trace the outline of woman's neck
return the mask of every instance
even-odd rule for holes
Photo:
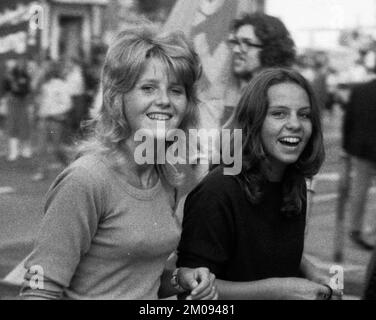
[[[123,156],[125,159],[122,172],[128,177],[129,183],[133,185],[138,188],[144,189],[148,189],[154,186],[157,182],[159,178],[156,168],[156,164],[139,164],[136,162],[134,157],[136,146],[133,142],[130,143],[127,141],[124,146],[123,151]]]
[[[277,163],[279,164],[272,163],[271,165],[266,168],[266,176],[269,182],[278,182],[282,181],[283,176],[286,169],[286,165],[281,164]]]

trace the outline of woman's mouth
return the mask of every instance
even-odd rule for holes
[[[163,121],[167,121],[171,119],[172,117],[172,115],[171,114],[161,113],[149,113],[148,112],[147,117],[152,120]]]
[[[297,147],[302,140],[300,137],[284,137],[279,139],[278,138],[278,142],[287,147]]]

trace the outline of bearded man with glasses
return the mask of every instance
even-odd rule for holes
[[[296,54],[295,45],[288,30],[281,20],[275,17],[261,13],[255,13],[253,14],[247,14],[233,21],[230,35],[228,40],[228,44],[232,52],[232,69],[234,77],[234,82],[229,88],[226,94],[225,101],[225,108],[222,120],[222,124],[229,118],[238,102],[242,89],[248,82],[252,78],[255,73],[266,67],[291,67],[295,61]]]

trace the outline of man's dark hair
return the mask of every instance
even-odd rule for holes
[[[260,55],[260,60],[262,67],[290,67],[295,62],[296,54],[295,45],[288,30],[281,20],[275,17],[261,13],[255,13],[251,14],[244,14],[241,18],[233,20],[232,31],[235,32],[243,25],[252,25],[254,28],[255,34],[261,42],[263,46]]]

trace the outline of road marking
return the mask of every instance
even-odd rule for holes
[[[313,203],[321,203],[333,200],[338,198],[338,193],[329,193],[331,194],[327,194],[315,195],[313,197]],[[371,195],[376,194],[376,187],[372,187],[369,191],[368,194]]]
[[[355,272],[359,271],[364,272],[366,271],[367,266],[363,265],[341,263],[325,261],[322,260],[313,255],[307,254],[307,257],[309,257],[309,259],[316,267],[320,269],[329,270],[332,266],[336,265],[340,266],[347,272]]]
[[[6,194],[13,193],[16,191],[13,188],[9,186],[4,186],[6,187],[0,187],[0,195],[2,194]]]
[[[318,174],[314,177],[312,185],[314,191],[316,186],[319,181],[328,181],[335,182],[339,181],[341,175],[337,172],[327,172],[329,173],[324,173]],[[335,193],[323,194],[318,194],[313,197],[313,202],[316,203],[321,203],[337,199],[338,198],[338,194],[336,191]],[[371,187],[369,191],[369,195],[375,194],[376,192],[376,186],[372,187]]]
[[[361,297],[352,295],[343,295],[342,298],[342,300],[361,300]]]
[[[338,181],[340,177],[339,173],[337,172],[332,172],[328,173],[324,173],[318,174],[314,177],[314,180],[319,181]]]

